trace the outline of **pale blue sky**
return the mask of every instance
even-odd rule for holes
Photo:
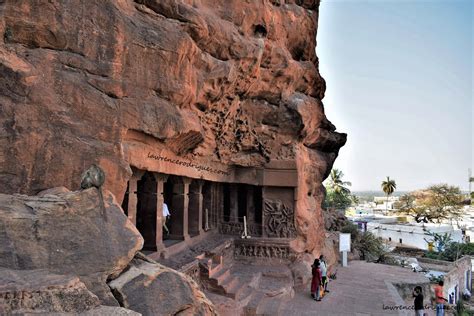
[[[324,101],[327,117],[336,125],[339,131],[348,133],[348,141],[334,165],[345,173],[346,179],[353,182],[352,190],[379,190],[381,181],[387,176],[395,179],[399,190],[414,190],[438,183],[449,183],[467,190],[467,169],[473,166],[473,73],[473,0],[429,1],[374,1],[360,0],[347,1],[323,0],[321,4],[317,41],[317,53],[320,59],[320,71],[328,84]]]

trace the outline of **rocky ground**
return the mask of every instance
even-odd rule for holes
[[[104,192],[105,200],[101,200],[97,189],[93,188],[81,191],[72,192],[64,188],[57,188],[42,192],[36,196],[0,194],[0,242],[1,246],[0,265],[0,314],[40,313],[61,315],[65,313],[90,315],[215,315],[214,308],[194,282],[184,275],[157,263],[138,252],[143,244],[143,239],[136,229],[128,220],[110,192]]]

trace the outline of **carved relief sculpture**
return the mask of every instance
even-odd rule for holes
[[[264,201],[264,232],[265,236],[269,237],[286,238],[291,238],[296,236],[296,231],[294,221],[294,212],[293,208],[285,204],[280,200],[268,200],[268,199]]]

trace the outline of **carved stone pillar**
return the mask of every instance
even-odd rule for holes
[[[172,220],[171,221],[171,231],[170,238],[178,240],[186,240],[190,239],[188,232],[188,223],[189,219],[188,215],[189,199],[188,192],[189,194],[189,186],[191,182],[191,179],[182,177],[180,182],[174,183],[173,188],[172,204],[173,208],[171,211]]]
[[[189,195],[188,193],[189,199],[188,215],[189,227],[189,233],[192,237],[203,233],[204,231],[202,227],[203,215],[203,197],[202,193],[203,181],[201,180],[193,180],[189,188]]]
[[[163,221],[165,221],[163,214],[163,210],[164,198],[163,194],[164,184],[168,177],[168,175],[157,173],[153,173],[154,176],[157,183],[157,196],[156,219],[156,244],[157,252],[162,252],[165,248],[163,241]]]
[[[230,190],[230,217],[229,222],[238,222],[238,186],[235,184],[230,184],[229,188]]]
[[[249,185],[250,186],[247,186],[247,211],[247,222],[252,224],[255,223],[255,214],[254,195],[254,187]]]
[[[137,205],[138,200],[137,195],[137,183],[140,178],[141,178],[142,174],[142,172],[135,172],[129,180],[129,187],[128,208],[128,218],[136,227]]]
[[[266,210],[266,206],[265,202],[266,196],[266,187],[263,187],[262,190],[262,237],[268,237],[267,231],[265,226],[266,224],[266,220],[265,216]]]

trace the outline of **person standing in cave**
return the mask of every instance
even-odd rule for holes
[[[311,295],[313,299],[317,301],[321,301],[320,294],[320,289],[322,282],[322,278],[319,259],[315,259],[313,264],[312,267],[312,274],[311,291]]]
[[[163,203],[163,217],[162,222],[164,230],[165,230],[167,235],[170,233],[168,228],[166,224],[167,221],[170,216],[170,213],[168,207],[166,203]]]

